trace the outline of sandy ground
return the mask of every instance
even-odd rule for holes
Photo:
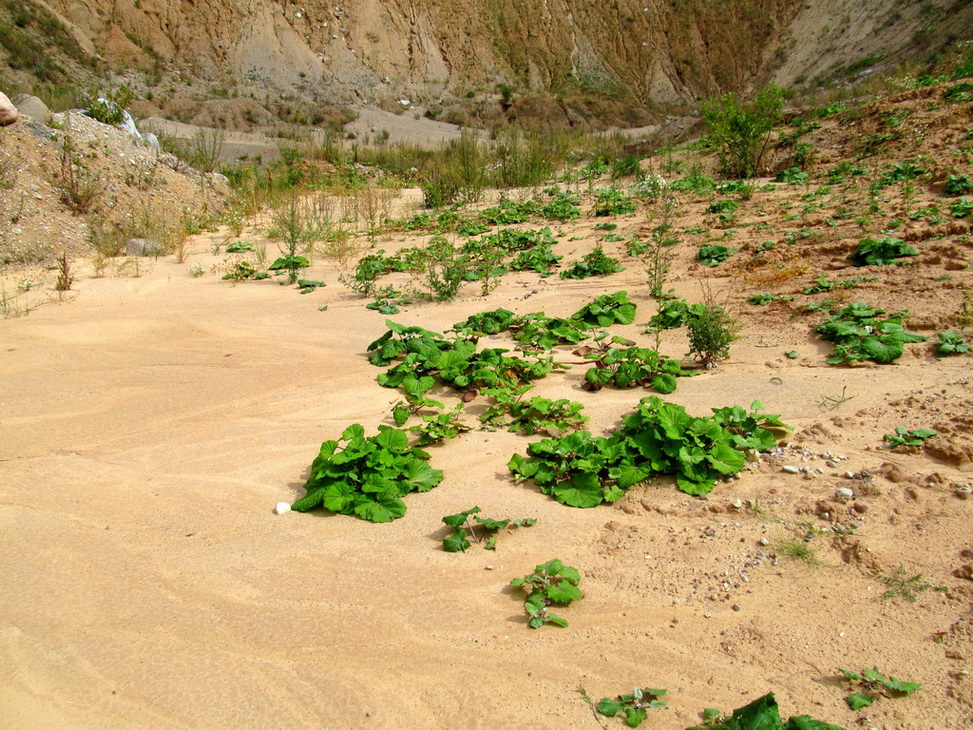
[[[0,322],[0,563],[7,589],[0,594],[0,725],[12,728],[597,727],[576,689],[583,686],[595,700],[643,686],[669,689],[669,709],[651,711],[649,727],[682,728],[698,723],[703,707],[732,709],[774,690],[786,715],[805,713],[846,727],[905,728],[968,728],[973,717],[970,670],[972,585],[952,573],[969,560],[971,500],[960,499],[954,485],[970,478],[964,466],[882,449],[880,436],[900,424],[914,427],[968,413],[973,394],[967,357],[936,361],[925,351],[884,367],[836,368],[822,364],[828,349],[801,326],[787,328],[769,318],[751,323],[723,366],[681,383],[670,399],[696,412],[757,399],[798,429],[792,449],[717,487],[706,501],[681,494],[665,479],[633,489],[620,503],[588,510],[571,509],[510,478],[505,462],[529,440],[511,433],[477,431],[432,449],[432,464],[447,475],[438,489],[407,497],[407,516],[386,526],[328,514],[272,514],[275,503],[296,499],[318,445],[357,421],[373,433],[398,395],[377,385],[364,349],[385,331],[384,318],[335,281],[336,271],[320,261],[309,273],[330,285],[304,297],[271,281],[230,284],[213,275],[191,279],[186,268],[220,262],[201,238],[185,264],[161,258],[133,276],[79,277],[76,298]],[[454,303],[415,305],[394,319],[441,331],[474,312],[497,307],[568,316],[597,294],[626,288],[640,307],[639,324],[653,313],[638,266],[610,278],[570,282],[512,274],[484,301],[470,285]],[[554,557],[580,569],[586,597],[561,611],[571,626],[530,631],[511,580]],[[538,519],[535,527],[502,536],[496,552],[443,553],[441,517],[476,505],[488,516]],[[609,428],[647,392],[579,389],[583,367],[539,381],[538,392],[584,401],[594,432]],[[874,666],[924,686],[909,698],[881,700],[865,713],[847,709],[835,669]],[[880,597],[899,567],[935,587],[908,600]],[[838,536],[814,511],[822,503],[856,534]],[[829,414],[816,403],[844,389],[855,398]],[[683,355],[686,335],[672,330],[662,342],[667,355]],[[814,479],[780,471],[783,465],[822,467]],[[828,501],[844,485],[858,492],[853,506]],[[786,556],[786,543],[812,548],[809,561]],[[869,485],[842,476],[864,468],[877,475]],[[678,293],[698,296],[697,284],[683,272]],[[569,259],[589,243],[559,243]],[[614,330],[650,343],[635,325]],[[834,468],[824,465],[824,452],[847,457]]]

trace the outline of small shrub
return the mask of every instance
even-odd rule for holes
[[[963,354],[969,351],[970,347],[968,343],[957,333],[952,331],[938,332],[938,342],[934,353],[937,358]]]
[[[690,353],[706,368],[715,368],[719,362],[729,357],[730,346],[738,337],[739,323],[721,307],[711,302],[706,302],[694,317],[689,318],[687,322],[690,344]]]
[[[769,138],[770,131],[780,122],[783,105],[783,92],[772,84],[760,89],[752,103],[744,104],[732,93],[709,100],[702,105],[702,113],[712,145],[716,147],[720,161],[720,171],[729,178],[752,178],[759,173]]]
[[[536,566],[533,573],[521,578],[512,579],[510,585],[522,589],[528,594],[524,606],[529,617],[528,626],[534,630],[546,624],[551,624],[562,627],[567,627],[567,621],[548,610],[550,605],[567,605],[584,596],[578,585],[582,576],[577,569],[563,565],[560,560],[554,559]]]

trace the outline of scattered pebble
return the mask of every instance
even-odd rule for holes
[[[741,610],[741,606],[737,604],[733,604],[731,608],[732,608],[733,611],[739,611]]]
[[[712,613],[710,612],[705,612],[704,615],[705,619],[706,617],[707,619],[712,617]]]
[[[290,504],[283,502],[278,502],[274,509],[274,514],[281,515],[291,510]]]
[[[782,467],[782,471],[789,473],[796,474],[801,472],[801,468],[796,466],[786,465]]]
[[[765,546],[769,545],[770,544],[770,540],[766,537],[762,537],[759,541],[760,545]]]
[[[836,490],[834,494],[835,499],[844,502],[850,500],[854,498],[854,494],[853,490],[843,487]]]

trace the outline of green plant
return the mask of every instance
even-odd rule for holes
[[[725,730],[844,730],[840,727],[812,719],[805,715],[792,717],[785,723],[781,718],[778,704],[772,692],[768,693],[745,706],[737,709],[728,717],[722,716],[718,710],[708,709],[703,712],[704,724],[686,730],[707,730],[707,728],[721,728]]]
[[[586,354],[586,359],[595,361],[594,366],[586,372],[582,387],[589,391],[598,391],[607,385],[622,388],[640,385],[647,386],[664,395],[673,392],[677,386],[676,377],[687,375],[678,361],[668,359],[652,349],[629,346],[621,348],[610,348],[605,351]]]
[[[550,220],[555,220],[563,222],[576,219],[581,216],[580,199],[576,196],[567,191],[562,192],[554,188],[544,191],[550,196],[550,200],[540,206],[539,211],[542,216]]]
[[[729,178],[751,178],[759,173],[771,130],[780,122],[783,103],[783,92],[772,84],[760,89],[750,104],[743,103],[732,93],[706,101],[701,108],[711,144],[716,148],[720,161],[720,171]]]
[[[620,291],[613,294],[605,294],[598,297],[571,316],[572,320],[580,321],[592,326],[607,327],[613,324],[630,324],[634,321],[636,312],[636,305],[628,300],[627,291]]]
[[[296,283],[300,269],[309,267],[309,260],[298,253],[313,251],[314,245],[328,234],[331,224],[330,212],[323,204],[321,199],[305,200],[296,195],[290,195],[282,204],[272,210],[270,217],[270,227],[267,232],[269,238],[280,242],[280,250],[283,255],[272,263],[269,269],[287,271],[289,284]]]
[[[890,444],[890,448],[894,448],[898,446],[917,447],[921,447],[927,439],[937,435],[937,431],[930,429],[922,428],[910,430],[901,426],[897,426],[894,434],[885,434],[882,439]]]
[[[427,250],[427,255],[425,267],[425,283],[432,296],[438,301],[450,301],[455,298],[462,284],[466,280],[468,268],[468,261],[462,252],[458,251],[452,243],[441,237],[436,237],[431,240]]]
[[[845,698],[850,710],[856,711],[872,705],[878,697],[898,697],[905,696],[919,689],[922,684],[911,682],[901,681],[890,675],[887,676],[880,672],[876,666],[871,669],[865,669],[860,673],[839,668],[838,670],[844,678],[848,680],[852,689],[857,691]]]
[[[950,206],[950,213],[953,217],[960,218],[967,218],[973,210],[973,201],[968,200],[964,197]]]
[[[518,319],[517,315],[506,309],[500,308],[495,310],[470,315],[466,320],[453,325],[453,330],[467,337],[480,337],[486,335],[494,335],[508,330]]]
[[[502,198],[496,206],[483,209],[479,214],[481,219],[487,223],[494,225],[508,225],[526,222],[538,209],[537,203],[533,201],[517,202]]]
[[[464,407],[464,403],[459,403],[447,412],[423,417],[422,423],[411,427],[407,430],[418,434],[417,445],[421,447],[435,443],[439,443],[453,438],[472,429],[459,419]]]
[[[969,351],[970,347],[960,334],[952,331],[938,332],[938,342],[936,346],[934,354],[938,358],[954,355],[958,355],[963,354]]]
[[[674,206],[667,204],[664,209],[661,221],[651,229],[650,241],[647,247],[646,268],[650,296],[660,301],[665,295],[665,286],[675,255],[674,247],[679,243],[679,237],[675,233],[671,222],[672,210]]]
[[[773,182],[792,184],[805,184],[808,178],[807,174],[798,167],[791,167],[781,171],[773,178]]]
[[[697,314],[687,319],[690,354],[706,368],[715,368],[719,361],[729,357],[730,345],[737,339],[740,326],[737,320],[713,301],[708,295]]]
[[[481,511],[477,506],[453,515],[443,516],[442,521],[448,526],[454,528],[454,532],[450,535],[443,539],[443,547],[446,552],[465,552],[471,545],[469,537],[478,543],[487,538],[484,549],[495,550],[498,533],[510,529],[533,526],[537,520],[533,518],[527,518],[516,520],[511,519],[499,520],[488,518],[472,517]]]
[[[849,257],[856,266],[886,265],[893,263],[895,259],[918,255],[918,251],[913,247],[896,238],[887,237],[880,239],[867,238],[860,241],[856,249]]]
[[[85,162],[68,128],[63,138],[59,154],[59,172],[52,181],[54,188],[59,191],[61,201],[76,215],[85,214],[93,210],[104,192],[104,185],[100,175]]]
[[[856,288],[858,284],[877,280],[878,277],[865,277],[857,276],[847,280],[841,281],[830,281],[826,274],[820,274],[813,285],[801,292],[806,295],[811,295],[819,293],[829,292],[835,289],[851,289]]]
[[[702,264],[709,267],[716,267],[730,256],[733,250],[725,246],[705,244],[699,247],[697,255],[697,260]]]
[[[594,216],[599,217],[621,215],[633,213],[637,210],[637,206],[629,196],[614,188],[611,188],[597,191],[594,196],[595,207],[594,208]]]
[[[588,328],[586,324],[577,320],[546,317],[543,313],[532,313],[523,317],[516,325],[515,338],[524,349],[531,349],[549,350],[560,344],[577,344],[588,337]]]
[[[562,627],[567,627],[567,621],[548,610],[551,605],[567,605],[582,597],[583,593],[579,587],[581,576],[577,569],[563,565],[559,559],[553,559],[535,567],[534,572],[524,577],[511,580],[511,586],[521,588],[528,594],[524,606],[529,617],[528,626],[536,630],[547,623]]]
[[[688,321],[702,313],[704,305],[699,303],[690,305],[685,299],[672,298],[660,300],[659,305],[659,311],[648,321],[648,329],[653,330],[674,329],[684,326]]]
[[[666,707],[666,703],[658,699],[667,695],[667,689],[635,688],[631,694],[620,695],[613,699],[607,697],[600,700],[597,705],[597,712],[607,717],[615,717],[620,714],[624,714],[625,725],[634,728],[639,727],[646,718],[648,709],[661,708]]]
[[[747,300],[749,304],[760,306],[765,306],[777,301],[786,301],[790,299],[790,297],[772,293],[758,293],[750,296]]]
[[[681,406],[651,396],[641,400],[636,410],[622,418],[622,426],[608,437],[597,437],[582,429],[561,438],[545,439],[528,445],[527,457],[515,453],[507,465],[518,479],[533,479],[542,492],[569,506],[590,507],[619,500],[627,489],[660,474],[675,475],[677,488],[689,494],[705,494],[712,490],[718,479],[739,472],[745,464],[743,450],[750,448],[764,451],[777,443],[776,433],[788,428],[776,416],[759,413],[760,402],[753,402],[750,413],[737,406],[713,410],[713,415],[707,418],[689,416]]]
[[[883,364],[891,363],[903,355],[904,344],[926,341],[926,337],[907,332],[901,323],[907,316],[907,311],[895,312],[884,319],[879,318],[885,311],[860,302],[855,302],[830,316],[827,320],[814,329],[822,338],[835,344],[834,355],[826,360],[827,364],[842,364],[868,360]]]
[[[543,279],[550,276],[557,267],[563,257],[555,254],[549,244],[541,244],[528,250],[519,252],[510,263],[511,270],[533,270],[540,274]]]
[[[955,174],[947,177],[944,186],[944,194],[951,196],[959,196],[964,195],[973,191],[973,184],[968,174]]]
[[[487,427],[507,428],[509,432],[521,432],[528,436],[542,432],[556,437],[579,428],[589,419],[582,415],[583,404],[566,399],[554,400],[537,395],[525,401],[521,398],[535,386],[526,385],[514,389],[508,388],[486,389],[483,394],[494,398],[496,404],[489,407],[480,417],[481,422]]]
[[[581,261],[574,263],[571,268],[565,270],[560,273],[561,279],[580,279],[598,276],[603,276],[619,272],[624,270],[618,260],[606,255],[600,247],[596,247],[593,251],[583,256]]]
[[[441,483],[444,474],[428,465],[429,454],[424,451],[410,446],[405,431],[385,426],[378,426],[378,435],[366,437],[364,427],[354,423],[342,433],[340,440],[325,441],[311,466],[311,473],[304,487],[308,493],[292,505],[294,510],[304,512],[320,507],[342,514],[354,514],[363,519],[374,522],[388,522],[403,516],[407,509],[401,498],[412,491],[426,492]]]
[[[884,576],[876,573],[875,577],[889,588],[881,595],[881,599],[898,598],[903,598],[909,602],[915,602],[919,593],[924,592],[932,588],[937,591],[942,591],[946,588],[934,587],[928,583],[924,582],[921,573],[908,578],[904,567],[900,565],[893,576]]]

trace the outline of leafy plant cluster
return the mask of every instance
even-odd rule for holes
[[[408,493],[429,491],[441,482],[444,473],[428,465],[429,454],[421,449],[410,446],[405,431],[387,426],[379,426],[377,435],[365,437],[365,430],[360,424],[352,424],[342,434],[340,440],[325,440],[311,466],[310,475],[304,486],[307,494],[292,505],[294,510],[304,513],[320,506],[340,514],[353,515],[372,522],[388,522],[403,516],[407,510],[402,498]]]
[[[859,284],[874,281],[879,277],[866,277],[856,276],[846,280],[840,281],[830,281],[826,274],[820,274],[815,283],[802,292],[806,295],[811,295],[828,292],[838,289],[849,290],[855,288]]]
[[[937,358],[964,354],[970,350],[970,346],[961,335],[953,331],[938,332],[938,341],[934,353]]]
[[[580,430],[561,438],[551,438],[529,444],[526,457],[516,453],[507,465],[518,479],[533,479],[542,492],[569,506],[590,507],[620,499],[628,488],[659,475],[674,475],[678,490],[699,496],[710,492],[718,480],[738,472],[744,468],[744,450],[752,448],[762,451],[777,445],[775,433],[788,428],[774,415],[758,413],[761,403],[753,402],[750,413],[738,406],[714,409],[711,417],[693,417],[681,406],[651,396],[642,400],[635,411],[623,417],[621,427],[608,437],[597,437]]]
[[[401,325],[386,319],[387,332],[368,346],[369,361],[376,366],[391,366],[387,371],[376,376],[378,383],[384,387],[396,388],[406,384],[413,392],[415,397],[422,397],[439,381],[473,397],[481,388],[513,387],[544,376],[557,367],[551,358],[538,358],[533,362],[520,358],[506,357],[504,348],[492,348],[477,352],[475,342],[461,339],[447,340],[438,334],[419,327]]]
[[[916,447],[921,447],[927,439],[938,434],[935,430],[924,428],[910,430],[901,426],[897,426],[894,434],[885,434],[882,439],[890,444],[890,448],[894,448],[899,446]]]
[[[603,352],[587,353],[584,358],[595,361],[594,366],[587,371],[582,386],[585,390],[596,392],[608,385],[618,388],[633,387],[637,385],[648,386],[662,394],[672,393],[677,387],[676,377],[690,375],[681,366],[679,361],[669,359],[654,350],[631,345],[626,347],[611,347]]]
[[[890,675],[887,676],[878,670],[878,666],[871,669],[864,669],[860,673],[839,668],[838,670],[856,691],[846,697],[846,702],[852,711],[857,711],[873,704],[878,697],[900,697],[905,696],[919,689],[921,684],[899,680]]]
[[[838,726],[815,720],[806,715],[794,716],[784,722],[780,716],[779,706],[773,693],[768,693],[745,706],[737,709],[728,717],[723,717],[718,710],[712,709],[703,710],[704,724],[686,730],[706,730],[710,728],[721,728],[725,730],[844,730]]]
[[[441,521],[455,530],[443,540],[443,547],[446,552],[464,552],[471,546],[470,537],[474,542],[479,543],[486,539],[483,548],[489,550],[495,550],[498,534],[503,531],[523,527],[533,526],[536,522],[534,518],[495,520],[497,519],[474,517],[482,511],[477,505],[467,510],[453,515],[444,516]]]
[[[829,364],[843,364],[869,360],[882,364],[891,363],[903,355],[905,344],[925,341],[927,338],[907,331],[902,324],[908,313],[903,311],[881,318],[885,311],[860,302],[855,302],[832,315],[829,319],[814,329],[824,340],[834,342],[834,354],[825,361]]]
[[[576,262],[568,269],[561,271],[560,275],[561,279],[582,279],[597,276],[604,276],[624,270],[618,260],[605,254],[601,247],[597,247],[584,256],[580,261]]]
[[[529,436],[538,433],[545,433],[556,436],[578,429],[589,419],[582,414],[583,404],[567,399],[554,399],[538,396],[523,400],[523,396],[534,387],[529,385],[514,389],[486,389],[483,394],[493,397],[495,404],[491,406],[479,418],[485,427],[504,428],[511,432],[519,432]]]
[[[631,694],[618,695],[614,698],[602,698],[597,704],[596,708],[598,713],[607,717],[615,717],[623,714],[626,725],[633,728],[639,727],[646,718],[648,709],[665,708],[667,704],[659,698],[667,696],[667,690],[663,689],[641,688],[634,688]]]
[[[546,624],[551,624],[562,627],[567,627],[568,621],[548,610],[551,605],[565,606],[582,597],[583,593],[579,587],[581,575],[577,569],[563,565],[559,559],[553,559],[535,567],[534,572],[524,577],[511,580],[511,585],[522,589],[528,594],[523,607],[529,617],[528,624],[530,628],[536,629]]]
[[[887,265],[895,262],[895,259],[918,255],[918,251],[913,247],[894,237],[886,237],[879,239],[867,238],[860,241],[856,249],[849,257],[855,266]]]
[[[705,244],[700,247],[697,256],[697,260],[702,264],[709,267],[715,267],[727,259],[733,251],[726,246],[713,244]]]
[[[622,215],[633,213],[637,210],[637,205],[631,198],[615,188],[610,188],[597,191],[594,196],[594,215],[597,217],[602,217]]]

